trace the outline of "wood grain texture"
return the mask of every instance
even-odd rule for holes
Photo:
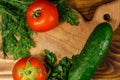
[[[103,18],[104,14],[109,13],[112,19],[112,20],[108,22],[112,26],[113,30],[115,30],[113,37],[113,40],[109,49],[108,54],[103,61],[98,69],[93,76],[95,80],[120,80],[120,74],[119,76],[120,70],[120,49],[120,25],[118,28],[118,26],[120,23],[120,0],[117,0],[108,4],[102,5],[101,6],[97,8],[91,21],[88,22],[84,20],[84,19],[80,14],[79,16],[79,20],[80,24],[77,26],[72,26],[67,23],[64,23],[58,24],[58,26],[52,30],[49,31],[44,33],[38,33],[33,35],[32,38],[35,43],[36,43],[36,47],[35,48],[31,48],[30,51],[31,55],[36,57],[43,61],[44,56],[44,49],[48,49],[56,53],[58,60],[65,56],[70,57],[74,54],[76,54],[80,53],[80,52],[84,46],[85,43],[91,33],[96,26],[97,25],[102,22],[106,22]],[[2,52],[0,52],[0,80],[13,80],[11,74],[12,68],[16,61],[12,60],[12,58],[10,55],[8,59],[4,59],[2,55]],[[0,45],[2,41],[0,36]],[[89,5],[94,5],[91,3],[89,3]],[[93,15],[93,13],[89,14],[89,15]],[[116,9],[116,12],[113,11]],[[89,12],[89,8],[88,11],[86,12]],[[101,0],[98,0],[99,1]]]
[[[83,16],[85,20],[89,21],[92,20],[93,17],[97,8],[102,5],[108,3],[113,2],[111,1],[116,1],[114,0],[91,0],[93,1],[89,0],[67,0],[68,4],[69,4],[75,9]]]

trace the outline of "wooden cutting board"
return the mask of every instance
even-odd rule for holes
[[[102,22],[109,22],[112,27],[114,31],[113,40],[109,49],[108,54],[103,61],[100,66],[97,70],[93,76],[94,80],[120,80],[120,35],[120,25],[119,27],[120,21],[120,0],[94,0],[93,2],[89,0],[72,0],[74,1],[78,1],[82,3],[80,4],[75,4],[75,2],[69,3],[70,4],[78,11],[80,12],[79,19],[79,23],[81,23],[77,26],[71,26],[70,24],[66,23],[61,23],[57,25],[54,29],[47,32],[34,34],[32,37],[32,38],[36,44],[36,47],[30,49],[30,53],[33,57],[34,56],[43,61],[44,55],[44,49],[48,49],[56,54],[59,61],[64,56],[70,57],[74,54],[76,54],[80,53],[80,52],[84,46],[85,43],[91,33],[96,26],[97,25]],[[2,55],[2,52],[0,52],[0,80],[13,80],[12,78],[11,71],[16,61],[12,59],[12,58],[10,55],[8,59],[4,59]],[[109,14],[110,16],[110,20],[108,21],[104,20],[103,16],[106,14]],[[78,5],[83,5],[81,6],[76,6]],[[0,45],[1,43],[2,41],[0,41]],[[1,36],[0,39],[1,40]],[[89,21],[86,21],[87,20]]]

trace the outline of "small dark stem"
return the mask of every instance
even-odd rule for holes
[[[33,18],[38,18],[40,16],[41,12],[41,10],[35,10],[37,11],[33,12]]]
[[[26,75],[30,75],[32,72],[29,70],[25,72]]]

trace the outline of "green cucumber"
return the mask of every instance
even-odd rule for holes
[[[107,23],[102,23],[97,26],[96,27],[88,39],[78,58],[74,64],[75,65],[72,65],[70,70],[68,74],[68,80],[90,80],[90,79],[96,70],[97,68],[100,64],[107,52],[111,42],[112,38],[113,30],[112,32],[112,27]]]

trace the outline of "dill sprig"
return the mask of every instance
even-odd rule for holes
[[[15,58],[13,59],[21,58],[25,57],[30,56],[29,52],[28,52],[31,47],[34,46],[34,42],[32,40],[30,36],[32,35],[33,31],[29,29],[25,19],[25,16],[26,10],[28,6],[32,1],[32,0],[31,1],[29,0],[30,1],[24,0],[0,0],[0,12],[2,16],[2,23],[0,23],[0,27],[2,34],[1,32],[2,38],[2,44],[1,49],[3,52],[3,54],[5,58],[10,54]]]

